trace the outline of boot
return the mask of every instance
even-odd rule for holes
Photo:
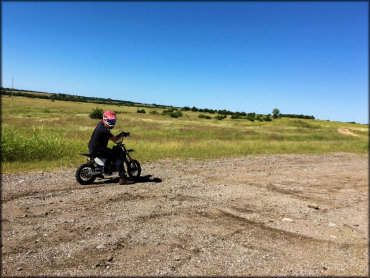
[[[121,178],[119,180],[119,184],[121,185],[128,184],[132,184],[135,182],[131,180],[130,180],[126,177]]]

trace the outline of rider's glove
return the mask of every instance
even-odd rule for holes
[[[130,132],[122,132],[123,136],[126,137],[130,136]]]

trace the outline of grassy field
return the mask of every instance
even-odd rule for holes
[[[250,154],[351,152],[367,154],[368,150],[368,125],[314,120],[281,118],[268,122],[253,122],[242,119],[232,119],[228,118],[221,121],[214,119],[198,119],[199,112],[183,111],[183,118],[172,118],[168,116],[150,114],[150,110],[157,110],[160,114],[163,109],[151,109],[145,108],[147,114],[137,114],[137,107],[114,106],[35,99],[19,97],[2,96],[2,129],[1,137],[2,173],[11,173],[31,171],[41,171],[64,167],[76,167],[87,159],[79,154],[88,152],[87,145],[91,134],[99,120],[89,119],[89,113],[96,107],[113,110],[118,113],[118,121],[112,133],[116,134],[122,131],[131,131],[131,136],[125,139],[127,147],[136,149],[134,156],[141,162],[167,158],[186,159],[190,158],[203,159],[222,157],[235,157]],[[338,132],[338,128],[345,129],[358,136],[346,135]],[[114,143],[109,143],[110,148]]]

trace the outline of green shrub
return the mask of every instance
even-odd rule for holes
[[[231,115],[231,119],[240,119],[241,117],[239,113],[234,113],[236,114]]]
[[[182,117],[182,115],[183,115],[181,111],[173,111],[175,112],[171,112],[169,115],[174,118]]]
[[[162,111],[162,114],[165,114],[163,115],[168,114],[172,114],[170,113],[175,112],[179,110],[176,108],[168,108],[170,109],[166,109]]]
[[[247,116],[247,120],[252,121],[252,123],[255,119],[255,113],[248,113]]]
[[[272,121],[271,116],[269,113],[268,116],[267,114],[264,118],[264,121]]]
[[[265,120],[264,119],[262,115],[258,114],[257,116],[256,114],[255,120],[257,120],[261,122]]]
[[[226,118],[228,116],[224,115],[218,115],[214,117],[214,118],[218,120],[222,120]]]
[[[199,118],[209,119],[211,119],[211,116],[206,115],[202,114],[198,115]]]
[[[137,113],[146,113],[145,109],[139,109],[138,108]]]
[[[158,115],[159,114],[157,110],[154,110],[150,111],[150,114]]]
[[[103,117],[103,113],[104,113],[103,109],[97,107],[97,108],[94,109],[90,112],[89,117],[92,119],[102,119]]]
[[[169,108],[171,109],[164,110],[162,111],[162,115],[168,115],[174,118],[182,117],[183,115],[181,111],[180,111],[176,108]]]

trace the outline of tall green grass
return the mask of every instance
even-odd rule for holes
[[[185,112],[182,118],[172,118],[166,115],[156,114],[147,113],[143,114],[136,113],[137,108],[129,107],[115,107],[100,105],[103,110],[110,109],[118,112],[118,120],[115,128],[111,133],[116,134],[122,131],[130,131],[132,135],[125,139],[127,146],[136,150],[134,156],[141,162],[167,158],[180,159],[186,159],[190,158],[201,159],[224,157],[234,157],[252,154],[353,152],[366,154],[368,150],[368,125],[299,119],[278,119],[271,122],[252,122],[240,119],[233,120],[228,118],[221,121],[214,119],[202,119],[198,117],[199,113]],[[91,135],[99,120],[89,119],[89,114],[96,106],[95,104],[77,103],[58,101],[52,102],[47,100],[2,97],[2,113],[1,154],[3,173],[51,169],[61,167],[76,167],[86,159],[79,154],[88,152],[87,145]],[[358,135],[357,137],[340,134],[337,128],[346,128]],[[114,143],[109,143],[110,148]]]
[[[40,128],[34,127],[25,134],[22,130],[11,129],[8,127],[4,127],[2,131],[1,146],[1,150],[2,162],[10,162],[19,161],[30,162],[40,160],[57,160],[64,157],[70,157],[76,154],[79,150],[83,148],[83,142],[79,141],[65,140],[63,134],[49,134],[45,132],[43,127]]]

